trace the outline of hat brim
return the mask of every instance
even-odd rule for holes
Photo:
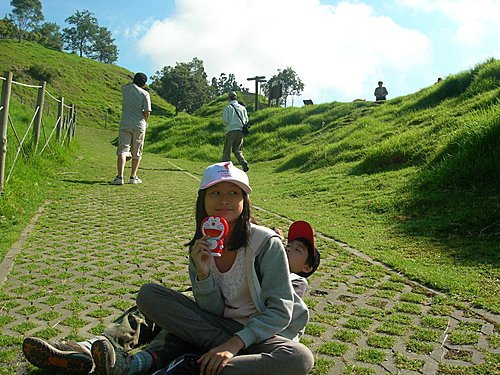
[[[233,183],[238,186],[249,195],[252,191],[251,187],[245,184],[238,180],[229,178],[222,178],[224,179],[219,179],[211,182],[200,187],[200,190],[203,190],[222,182],[229,182]]]

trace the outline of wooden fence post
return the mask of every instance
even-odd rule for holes
[[[33,153],[36,153],[40,137],[40,128],[42,120],[44,104],[46,82],[42,80],[41,86],[38,90],[37,104],[36,105],[38,109],[35,119],[33,131]]]
[[[2,108],[0,112],[1,116],[0,131],[1,141],[0,164],[0,194],[2,194],[4,189],[5,168],[5,164],[7,148],[7,132],[9,111],[12,80],[13,76],[12,72],[5,72],[6,79],[3,83],[1,101],[0,105]]]
[[[60,100],[58,104],[58,121],[56,131],[56,138],[57,142],[60,142],[61,134],[61,129],[63,128],[64,112],[64,98],[60,96]]]
[[[71,104],[68,118],[67,131],[67,143],[69,144],[71,141],[72,133],[72,129],[74,117],[74,105],[72,105]]]
[[[72,130],[72,138],[76,137],[75,136],[76,127],[77,119],[77,112],[76,107],[73,103],[72,108],[73,106],[73,113]]]

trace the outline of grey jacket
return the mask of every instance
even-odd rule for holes
[[[236,333],[242,340],[246,347],[267,339],[275,335],[297,340],[303,331],[309,319],[309,312],[306,305],[298,295],[293,291],[291,283],[288,262],[281,240],[274,231],[264,227],[252,224],[249,245],[238,250],[245,252],[245,261],[246,275],[252,298],[259,312],[249,319],[245,327]],[[190,259],[189,271],[195,300],[201,308],[217,316],[222,316],[225,308],[223,295],[216,285],[212,275],[201,281],[197,280],[196,269],[192,260]]]

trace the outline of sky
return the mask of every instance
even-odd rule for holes
[[[374,100],[373,91],[380,79],[389,92],[388,99],[412,93],[433,84],[437,79],[468,69],[491,57],[500,59],[500,0],[210,0],[50,0],[41,0],[45,22],[56,22],[62,29],[69,26],[64,20],[77,11],[89,10],[97,19],[99,24],[111,31],[119,51],[118,65],[135,72],[141,71],[150,76],[164,67],[192,61],[194,57],[203,60],[208,78],[217,77],[222,73],[235,75],[237,82],[254,91],[255,83],[246,79],[257,76],[270,78],[280,70],[291,67],[305,84],[303,95],[289,98],[288,105],[300,106],[305,98],[317,103],[361,99]],[[11,12],[10,1],[0,0],[0,18]]]

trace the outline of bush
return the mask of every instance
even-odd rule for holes
[[[29,76],[30,76],[34,79],[40,81],[45,81],[48,83],[50,83],[61,74],[56,70],[46,66],[39,64],[34,64],[29,67],[28,72]]]

